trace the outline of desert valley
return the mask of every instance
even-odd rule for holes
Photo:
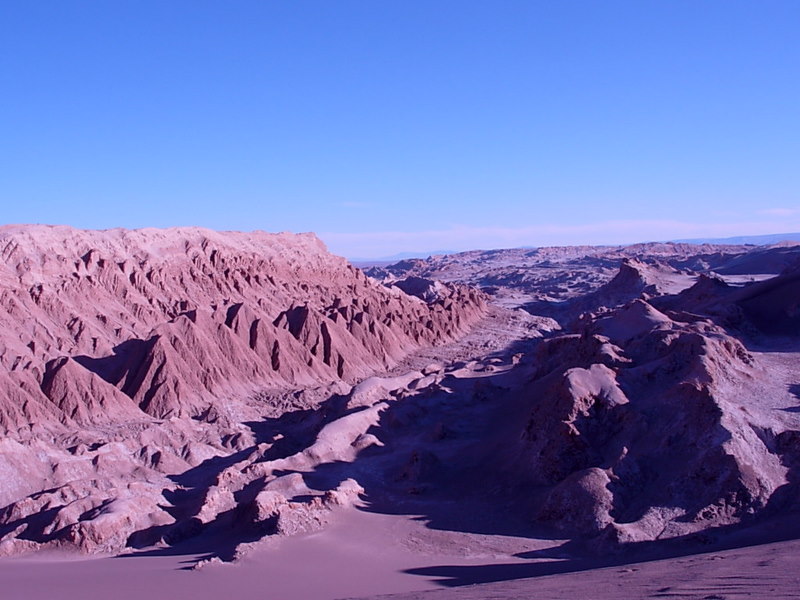
[[[358,268],[329,253],[315,235],[220,232],[197,228],[89,231],[47,226],[0,227],[0,403],[0,563],[5,599],[218,597],[240,587],[267,599],[394,597],[399,599],[548,598],[794,598],[800,579],[790,564],[799,547],[800,471],[800,246],[787,243],[766,246],[663,243],[474,251]]]

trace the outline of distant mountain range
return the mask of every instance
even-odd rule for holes
[[[741,236],[722,238],[702,238],[671,240],[680,243],[705,244],[719,244],[740,245],[744,244],[761,245],[769,245],[787,241],[793,241],[800,242],[800,233],[780,233],[778,234],[755,235],[747,236]]]
[[[734,245],[769,245],[784,242],[800,242],[800,232],[785,233],[729,237],[723,238],[697,238],[668,240],[677,243]],[[462,251],[450,250],[430,250],[432,251],[408,252],[397,253],[393,255],[375,258],[350,258],[349,260],[358,266],[380,266],[384,264],[391,264],[405,259],[416,258],[426,258],[433,255],[442,255],[455,254]],[[537,246],[523,246],[520,248],[534,248]]]

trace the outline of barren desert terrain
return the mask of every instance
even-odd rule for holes
[[[361,270],[330,254],[314,235],[218,232],[200,229],[82,231],[64,227],[12,226],[0,228],[0,403],[0,567],[4,599],[219,597],[236,593],[274,599],[395,598],[686,598],[793,597],[798,580],[791,566],[797,550],[800,452],[800,311],[800,246],[722,246],[662,243],[619,247],[564,247],[466,252]]]

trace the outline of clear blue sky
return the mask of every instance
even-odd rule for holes
[[[796,0],[701,0],[399,1],[5,0],[0,6],[0,222],[68,224],[85,228],[197,225],[219,229],[316,231],[336,252],[350,256],[381,256],[403,251],[555,244],[600,243],[800,230],[800,2]]]

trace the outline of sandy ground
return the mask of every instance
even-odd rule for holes
[[[666,598],[708,600],[763,599],[787,599],[800,597],[800,572],[797,567],[800,542],[796,540],[726,551],[698,554],[686,557],[545,576],[493,583],[452,588],[429,592],[371,597],[386,600],[554,600],[558,599],[599,600]],[[454,566],[450,572],[458,572]]]
[[[434,567],[444,562],[466,568],[525,561],[499,549],[504,546],[513,551],[534,547],[529,539],[473,535],[471,545],[478,549],[467,552],[444,533],[440,535],[427,529],[423,523],[404,516],[376,514],[365,510],[350,509],[343,512],[333,525],[319,533],[276,540],[237,563],[211,563],[195,571],[186,568],[199,557],[195,554],[176,555],[144,553],[130,556],[84,559],[54,554],[0,560],[0,598],[7,600],[87,600],[111,598],[118,600],[181,598],[200,600],[240,597],[264,600],[328,600],[334,598],[437,589],[436,577],[415,575],[406,571]]]
[[[210,564],[198,570],[185,569],[198,555],[142,555],[83,559],[55,554],[0,560],[0,598],[7,600],[71,600],[192,598],[198,600],[243,597],[264,600],[332,600],[340,598],[379,598],[395,600],[571,599],[666,598],[721,600],[800,597],[800,541],[793,540],[645,562],[633,555],[614,567],[597,568],[598,559],[586,562],[553,552],[532,550],[543,545],[542,540],[461,533],[461,545],[445,532],[436,532],[412,517],[377,514],[353,508],[341,514],[336,523],[320,533],[277,540],[236,564]],[[781,535],[781,523],[757,534]],[[541,559],[524,558],[539,554]]]

